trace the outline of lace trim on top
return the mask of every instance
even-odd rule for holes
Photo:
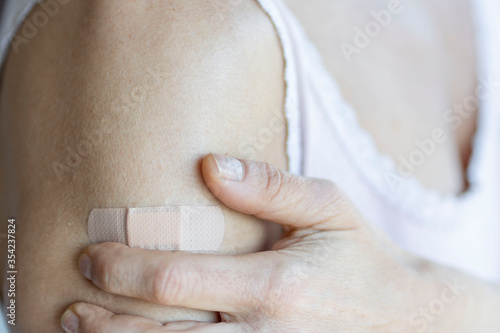
[[[487,111],[484,103],[480,102],[480,107],[478,126],[474,140],[473,152],[467,172],[470,185],[467,191],[458,195],[450,194],[444,195],[435,190],[425,188],[416,177],[403,178],[399,173],[392,158],[379,152],[371,135],[361,127],[355,110],[343,97],[335,80],[325,67],[320,53],[307,37],[301,25],[284,4],[279,4],[292,24],[292,28],[301,46],[302,60],[308,62],[304,66],[307,70],[307,77],[301,78],[301,84],[310,84],[315,86],[311,90],[322,107],[321,109],[337,137],[345,154],[349,157],[357,171],[377,194],[383,197],[385,201],[417,223],[435,229],[446,229],[456,227],[459,222],[462,209],[478,195],[480,186],[478,181],[479,157],[483,152],[484,131]],[[486,59],[483,30],[479,23],[479,18],[485,19],[479,8],[473,8],[478,56],[477,73],[480,79],[483,73],[488,73],[488,66],[483,66]],[[261,4],[275,22],[280,22],[281,18],[270,4],[271,0],[260,0]],[[288,38],[282,40],[284,50],[291,49],[290,42]],[[281,24],[276,24],[280,35],[284,35]],[[472,0],[472,5],[477,7],[479,3]],[[294,112],[288,115],[296,117],[298,113]],[[286,57],[290,56],[290,52],[285,52]],[[288,97],[293,92],[287,90]]]

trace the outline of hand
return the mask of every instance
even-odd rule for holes
[[[150,319],[124,315],[117,315],[94,305],[82,303],[73,304],[63,315],[62,322],[72,328],[79,323],[79,332],[168,332],[182,329],[186,332],[326,332],[338,331],[401,332],[408,328],[409,317],[423,304],[428,303],[439,290],[431,274],[421,274],[419,270],[422,262],[398,249],[383,237],[372,230],[337,186],[329,181],[295,176],[281,171],[270,165],[246,160],[239,169],[239,162],[220,162],[221,166],[233,166],[229,170],[219,172],[214,157],[224,158],[220,155],[207,155],[202,164],[203,176],[210,190],[231,209],[281,224],[286,234],[270,251],[236,256],[198,254],[145,250],[114,243],[106,243],[89,246],[79,259],[82,273],[98,287],[110,293],[142,299],[161,304],[221,312],[221,323],[180,322],[163,324]],[[237,170],[242,171],[241,180],[231,180],[239,177]]]

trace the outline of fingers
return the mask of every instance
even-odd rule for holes
[[[248,311],[258,306],[265,296],[268,280],[275,264],[277,253],[269,252],[239,256],[229,256],[146,250],[137,248],[132,248],[116,243],[104,243],[89,246],[79,260],[80,271],[98,287],[110,293],[141,299],[165,305],[178,306],[203,310],[236,313]]]
[[[93,305],[85,303],[76,303],[66,310],[61,319],[61,325],[66,332],[111,332],[131,333],[150,332],[164,332],[162,324],[151,319],[140,317],[124,315],[117,315],[103,308]]]
[[[237,324],[225,323],[209,323],[190,321],[174,322],[163,325],[162,323],[148,318],[128,315],[117,315],[103,308],[87,303],[76,303],[69,307],[61,317],[61,325],[66,333],[92,333],[96,332],[117,333],[155,333],[178,332],[206,333],[219,332],[223,333],[228,332],[243,332]]]
[[[325,180],[296,176],[278,169],[270,164],[246,160],[238,160],[218,154],[208,154],[202,162],[202,173],[208,187],[221,201],[229,207],[240,212],[295,228],[311,228],[319,230],[343,230],[355,228],[360,220],[356,210],[348,199],[332,182]]]

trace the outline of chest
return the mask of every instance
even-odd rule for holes
[[[298,0],[284,0],[303,26],[312,41],[319,50],[327,68],[339,85],[344,97],[356,110],[361,126],[371,134],[380,152],[389,155],[397,163],[408,162],[413,152],[420,149],[418,144],[432,138],[434,129],[442,130],[447,139],[436,144],[436,149],[420,164],[414,166],[412,173],[425,187],[437,189],[444,193],[460,193],[467,185],[465,174],[471,151],[471,143],[476,129],[477,107],[460,120],[460,127],[450,120],[449,114],[456,104],[460,105],[474,94],[477,83],[476,50],[472,13],[467,0],[430,2],[353,0],[349,1],[318,0],[306,2]]]

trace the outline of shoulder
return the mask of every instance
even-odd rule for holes
[[[10,52],[3,76],[2,100],[10,108],[2,110],[16,119],[22,116],[25,121],[23,132],[37,133],[40,156],[30,155],[34,160],[43,158],[63,162],[68,156],[68,143],[73,153],[88,132],[103,135],[107,138],[93,148],[93,153],[77,164],[91,166],[89,162],[105,165],[111,175],[144,167],[143,161],[148,160],[159,168],[166,165],[158,151],[184,150],[183,158],[186,163],[193,157],[189,152],[222,152],[245,158],[257,158],[283,166],[285,151],[285,129],[272,135],[273,141],[259,139],[259,134],[275,123],[276,117],[283,121],[284,81],[281,48],[272,23],[256,2],[251,0],[202,2],[171,0],[149,2],[108,0],[104,1],[70,1],[18,52]],[[19,140],[29,146],[33,137],[28,135]],[[123,162],[112,169],[116,159]],[[80,173],[85,168],[77,167],[74,172]],[[130,161],[129,155],[141,157]],[[48,178],[55,177],[49,168]]]

